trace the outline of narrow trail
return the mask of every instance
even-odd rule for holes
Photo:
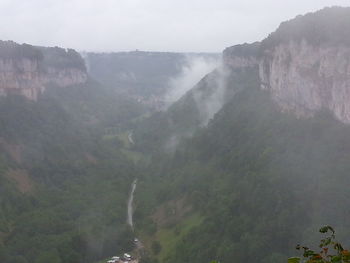
[[[135,179],[131,185],[131,189],[130,194],[127,205],[127,223],[134,231],[133,222],[133,204],[134,194],[137,184],[137,179]]]

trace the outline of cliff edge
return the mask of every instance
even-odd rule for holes
[[[75,51],[71,49],[66,50],[58,47],[50,48],[37,47],[26,44],[21,45],[11,41],[0,41],[0,95],[5,96],[11,94],[22,95],[32,100],[37,100],[38,96],[50,85],[54,85],[60,87],[67,87],[85,83],[87,79],[87,74],[84,62],[80,55]]]

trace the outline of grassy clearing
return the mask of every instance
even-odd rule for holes
[[[126,157],[135,163],[137,163],[141,161],[141,160],[145,160],[145,156],[141,153],[136,151],[131,150],[131,148],[132,144],[130,142],[128,137],[130,132],[128,131],[125,132],[113,134],[103,136],[103,140],[107,140],[105,141],[116,139],[116,138],[122,142],[123,146],[122,152]]]
[[[181,223],[169,228],[165,228],[158,230],[155,236],[155,240],[156,240],[161,244],[162,248],[160,252],[157,256],[159,262],[163,262],[174,250],[177,243],[184,236],[194,227],[198,226],[202,222],[203,218],[200,214],[194,214],[181,221]]]
[[[122,151],[124,155],[125,154],[127,158],[131,160],[135,163],[137,163],[143,159],[144,157],[144,155],[143,154],[139,152],[133,151],[127,149],[123,149]]]

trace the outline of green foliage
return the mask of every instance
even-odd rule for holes
[[[82,58],[79,53],[72,49],[65,49],[57,47],[51,48],[36,47],[26,44],[18,44],[12,41],[0,41],[0,58],[5,59],[22,59],[24,58],[38,61],[39,69],[42,70],[47,69],[47,67],[52,67],[61,69],[64,68],[74,68],[86,71],[84,60]]]
[[[297,263],[301,262],[312,263],[350,263],[350,252],[344,248],[340,243],[335,240],[335,233],[334,229],[330,226],[325,226],[320,228],[319,232],[323,234],[329,234],[325,238],[320,241],[319,247],[322,251],[316,252],[307,247],[303,246],[297,245],[296,249],[302,251],[303,260],[299,257],[292,257],[288,259],[288,263]]]
[[[43,56],[41,52],[35,47],[27,44],[23,44],[21,45],[16,43],[12,41],[0,41],[0,58],[5,59],[18,59],[27,58],[36,60],[40,60],[39,61],[43,59]]]
[[[151,246],[152,252],[156,255],[158,255],[160,252],[162,248],[160,243],[157,241],[153,241]]]
[[[230,47],[226,48],[223,52],[223,56],[224,60],[226,58],[239,57],[248,58],[252,57],[255,58],[259,56],[260,50],[260,42],[256,42],[251,44],[244,43],[246,44],[237,45]]]
[[[174,151],[181,138],[191,137],[197,130],[207,123],[209,117],[206,113],[211,104],[216,92],[222,88],[219,84],[219,80],[223,77],[217,69],[203,78],[195,87],[176,102],[165,112],[158,112],[137,125],[134,134],[137,142],[137,148],[139,151],[156,154],[159,149],[168,152]],[[257,68],[253,68],[248,70],[236,70],[225,75],[226,81],[234,84],[225,91],[225,95],[223,101],[217,102],[223,104],[231,100],[234,95],[239,91],[256,84],[258,77]]]
[[[153,213],[152,207],[187,195],[193,208],[204,217],[203,221],[193,228],[176,243],[173,253],[169,255],[167,262],[206,262],[214,257],[224,263],[249,261],[260,262],[280,262],[291,254],[291,245],[308,238],[304,233],[314,225],[326,221],[343,229],[342,234],[346,242],[350,242],[349,238],[350,234],[347,224],[349,216],[346,208],[350,206],[348,195],[349,176],[350,134],[349,127],[337,121],[327,112],[321,112],[313,118],[305,120],[279,111],[266,92],[260,90],[253,74],[250,85],[236,94],[204,129],[200,129],[192,138],[181,141],[173,155],[155,154],[153,163],[140,183],[144,184],[137,194],[143,214],[136,219],[140,220]],[[143,189],[147,189],[147,193],[142,193]]]
[[[68,68],[74,68],[79,69],[83,71],[86,71],[85,63],[84,61],[78,52],[72,49],[65,49],[57,47],[43,48],[45,47],[38,47],[38,48],[43,54],[43,59],[42,63],[45,68],[50,67],[61,69]]]
[[[0,178],[0,261],[29,263],[44,262],[62,262],[69,263],[90,262],[129,250],[133,247],[133,235],[126,223],[126,201],[128,197],[130,184],[138,173],[138,168],[124,155],[122,144],[106,142],[103,138],[107,127],[112,123],[127,125],[127,120],[132,116],[137,116],[141,111],[127,100],[119,104],[113,98],[115,94],[98,87],[96,83],[90,81],[87,86],[71,88],[62,93],[59,89],[51,88],[36,102],[29,101],[22,97],[12,96],[0,98],[0,135],[1,139]],[[19,192],[15,183],[2,175],[13,168],[27,171],[34,190],[27,193]],[[9,150],[11,147],[19,150],[20,162],[16,161]],[[98,117],[98,121],[90,122],[90,117],[94,114]],[[119,106],[127,109],[119,111]]]
[[[51,249],[51,250],[40,253],[35,261],[35,263],[45,263],[49,262],[56,263],[60,263],[62,262],[60,258],[56,249]]]
[[[278,29],[262,42],[262,50],[270,49],[281,43],[287,43],[291,41],[297,41],[305,40],[309,43],[317,46],[322,45],[330,45],[334,44],[341,45],[350,45],[350,39],[349,35],[350,31],[350,27],[348,21],[350,14],[350,8],[338,7],[328,7],[314,13],[310,13],[303,16],[299,16],[289,21],[283,22]]]

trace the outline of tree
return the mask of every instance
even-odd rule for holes
[[[321,250],[318,253],[305,246],[297,245],[296,249],[303,251],[302,257],[293,257],[288,259],[288,263],[298,263],[302,262],[309,263],[350,263],[350,253],[346,248],[345,250],[340,243],[335,240],[335,233],[334,229],[330,226],[323,226],[318,232],[325,234],[329,234],[325,238],[321,240],[319,246]]]
[[[151,246],[152,248],[153,253],[156,255],[158,255],[160,252],[162,248],[159,242],[157,241],[153,241]]]
[[[37,258],[35,262],[36,263],[48,263],[46,262],[55,263],[61,263],[61,260],[56,249],[52,249],[54,250],[47,251],[40,254]]]

